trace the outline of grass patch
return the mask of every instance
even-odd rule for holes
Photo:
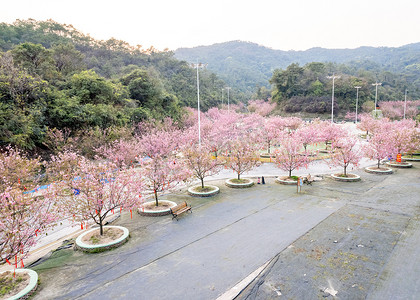
[[[26,274],[16,273],[14,278],[12,271],[7,271],[0,275],[0,297],[3,297],[7,295],[12,295],[16,294],[21,290],[24,288],[23,284],[26,285],[25,281],[27,281],[30,275]]]
[[[91,236],[90,238],[90,242],[93,244],[97,244],[101,241],[95,236]]]

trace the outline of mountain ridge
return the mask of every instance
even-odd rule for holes
[[[208,46],[199,46],[191,48],[179,48],[174,51],[175,57],[181,60],[192,61],[198,60],[208,64],[208,69],[216,73],[229,84],[249,93],[253,92],[257,86],[264,86],[269,87],[269,81],[275,69],[284,69],[292,63],[302,65],[312,62],[327,62],[339,64],[348,64],[356,68],[374,70],[378,73],[384,71],[400,73],[410,72],[409,76],[420,76],[420,43],[413,43],[397,47],[383,47],[363,46],[352,49],[330,49],[319,47],[315,47],[305,50],[277,50],[255,43],[235,40],[222,43],[218,43]]]

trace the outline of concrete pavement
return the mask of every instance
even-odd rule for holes
[[[352,289],[358,286],[358,296],[376,299],[384,295],[396,296],[385,289],[391,281],[397,282],[405,273],[400,264],[405,260],[414,261],[418,254],[415,245],[419,245],[419,234],[414,222],[418,216],[419,170],[415,168],[411,170],[398,170],[396,174],[384,176],[365,173],[361,170],[356,170],[362,177],[362,181],[357,183],[342,183],[327,179],[309,186],[304,186],[301,194],[296,194],[296,187],[275,184],[273,178],[267,178],[267,184],[244,190],[234,190],[223,186],[223,180],[215,181],[222,191],[219,195],[206,199],[188,197],[183,191],[165,198],[177,201],[187,200],[193,207],[193,213],[184,216],[177,222],[168,217],[152,218],[125,215],[115,223],[130,229],[132,239],[122,247],[105,253],[90,255],[66,249],[58,251],[43,263],[33,268],[39,273],[42,284],[34,299],[215,299],[234,287],[245,278],[267,262],[272,261],[262,274],[268,279],[261,281],[261,275],[255,282],[271,283],[268,289],[257,289],[258,293],[249,291],[259,284],[252,284],[239,297],[275,298],[281,294],[297,298],[302,295],[316,297],[329,295],[326,290],[346,298],[352,294]],[[408,296],[415,291],[411,288],[418,266],[412,263],[409,272],[412,282],[404,287]],[[273,270],[289,270],[287,276]],[[359,281],[347,280],[352,279],[361,277]],[[274,261],[283,261],[276,265]],[[303,295],[302,290],[309,291]]]

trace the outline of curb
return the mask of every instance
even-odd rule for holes
[[[331,174],[331,178],[337,181],[346,182],[356,182],[361,180],[361,177],[359,175],[355,174],[351,174],[351,175],[355,175],[357,177],[341,177],[334,175],[336,174]],[[350,174],[349,172],[348,174]]]
[[[129,237],[129,231],[127,228],[120,226],[104,226],[103,229],[110,228],[117,228],[123,230],[123,235],[119,238],[109,243],[95,245],[85,244],[82,240],[85,235],[91,232],[100,229],[97,227],[89,230],[78,236],[75,242],[75,247],[79,250],[83,251],[84,252],[90,252],[90,253],[107,251],[108,250],[119,247],[127,241]]]
[[[233,179],[229,179],[225,180],[225,184],[227,187],[234,188],[248,188],[253,186],[254,185],[254,181],[248,178],[243,178],[249,180],[249,182],[247,183],[234,183],[230,181]]]
[[[205,187],[209,187],[213,188],[213,190],[209,192],[197,192],[193,190],[193,189],[198,186],[189,187],[187,191],[190,196],[197,197],[210,197],[215,195],[219,193],[220,192],[220,188],[216,186],[210,185],[205,185]]]
[[[170,208],[157,211],[146,210],[143,208],[138,208],[138,213],[142,216],[152,217],[156,217],[163,216],[171,214],[171,208],[176,206],[177,205],[175,202],[167,200],[159,200],[162,202],[168,202],[172,205],[171,206]],[[143,205],[147,203],[153,203],[156,201],[152,200],[154,201],[150,201],[143,203]]]

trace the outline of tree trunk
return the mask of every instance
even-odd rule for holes
[[[268,142],[268,154],[270,154],[270,142]]]
[[[240,173],[238,173],[238,180],[240,180]]]
[[[201,186],[203,190],[204,188],[204,179],[203,178],[199,178],[201,179]]]
[[[347,166],[344,166],[344,176],[347,177],[346,170]]]
[[[155,188],[154,192],[156,205],[157,207],[159,203],[158,202],[158,198],[157,191]]]
[[[292,170],[290,168],[289,171],[289,179],[291,176]]]
[[[380,159],[378,159],[378,170],[380,167]]]
[[[100,235],[103,236],[103,220],[101,216],[99,216],[99,223],[100,231]]]

